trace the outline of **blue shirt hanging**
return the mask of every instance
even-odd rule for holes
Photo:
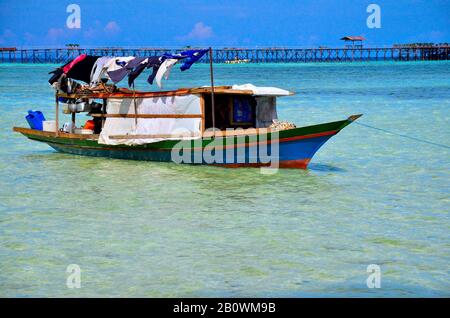
[[[187,70],[204,55],[209,51],[209,49],[205,49],[203,50],[190,50],[181,52],[180,55],[186,56],[187,58],[183,60],[183,64],[179,68],[183,71]]]

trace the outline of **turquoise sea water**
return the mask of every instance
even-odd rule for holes
[[[257,85],[282,87],[297,92],[296,96],[279,99],[279,116],[300,126],[343,119],[352,114],[363,113],[362,123],[448,146],[442,147],[405,138],[353,124],[331,139],[315,156],[308,171],[283,170],[274,175],[262,175],[258,169],[229,169],[146,162],[111,160],[59,154],[46,145],[31,141],[11,131],[12,126],[26,126],[25,116],[27,109],[39,109],[50,119],[54,117],[52,91],[46,82],[53,65],[0,65],[0,296],[12,297],[59,296],[65,297],[92,296],[148,297],[185,296],[277,296],[299,297],[322,296],[401,296],[450,296],[450,208],[449,181],[450,175],[450,62],[445,62],[329,64],[218,65],[215,69],[216,85],[253,83]],[[208,85],[208,65],[196,65],[188,72],[173,71],[166,88]],[[81,269],[81,289],[66,288],[66,266],[77,263]],[[366,285],[368,264],[381,266],[381,289],[369,289]],[[144,75],[137,86],[146,88]]]

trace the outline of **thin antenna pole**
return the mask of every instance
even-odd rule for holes
[[[209,48],[210,66],[210,70],[211,88],[211,92],[212,118],[212,124],[214,130],[215,128],[215,109],[214,90],[214,84],[213,65],[213,60],[212,47]]]
[[[136,92],[134,82],[132,83],[133,95],[133,99],[135,115],[135,125],[137,131],[138,118],[137,109],[136,96]]]
[[[56,91],[55,96],[55,117],[55,123],[56,127],[55,136],[58,137],[59,135],[59,104],[58,91]]]

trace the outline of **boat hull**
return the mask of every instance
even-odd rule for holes
[[[169,140],[149,144],[134,146],[120,145],[116,146],[106,145],[98,143],[95,136],[85,137],[78,135],[60,133],[58,137],[53,132],[45,132],[24,128],[14,128],[14,130],[23,134],[33,140],[44,142],[59,152],[80,155],[99,157],[134,160],[186,163],[191,164],[205,164],[216,165],[233,168],[240,167],[253,167],[268,166],[286,168],[306,169],[314,154],[333,136],[359,116],[352,116],[345,120],[305,127],[286,130],[275,133],[256,134],[249,136],[229,136],[210,138],[203,138],[189,141]]]
[[[287,142],[280,142],[279,149],[279,156],[270,161],[259,158],[251,157],[252,147],[245,148],[245,157],[241,156],[237,158],[237,153],[232,160],[226,159],[227,153],[231,150],[225,150],[221,160],[217,160],[210,162],[202,158],[201,162],[195,159],[203,155],[198,151],[194,151],[191,157],[191,159],[180,163],[195,164],[209,164],[233,168],[244,167],[246,166],[251,167],[270,166],[278,161],[279,167],[284,168],[297,168],[306,169],[313,156],[319,149],[331,136],[311,138],[307,140],[303,140]],[[60,152],[78,155],[132,160],[151,161],[168,162],[172,161],[172,154],[171,150],[163,149],[155,149],[145,150],[129,146],[123,148],[111,147],[113,148],[103,147],[88,147],[70,144],[63,144],[48,142],[49,146]],[[269,147],[269,153],[271,148]]]

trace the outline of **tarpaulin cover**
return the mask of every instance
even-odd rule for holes
[[[272,124],[274,119],[278,119],[276,107],[276,98],[272,96],[257,96],[256,99],[257,104],[256,111],[256,128],[267,128]]]
[[[286,96],[291,95],[291,92],[290,92],[286,90],[274,87],[258,87],[252,84],[244,84],[242,85],[234,85],[233,84],[232,89],[237,90],[252,90],[254,95],[257,96]]]
[[[114,145],[124,144],[125,145],[140,145],[170,139],[190,139],[199,138],[200,134],[201,118],[138,118],[136,123],[136,118],[115,118],[109,117],[105,119],[105,124],[99,138],[99,143],[103,144]],[[195,95],[188,95],[184,96],[174,96],[147,98],[135,98],[136,102],[137,114],[192,114],[201,115],[200,97]],[[134,99],[128,98],[126,99],[108,99],[106,110],[108,114],[135,114],[135,108]],[[199,137],[151,138],[121,139],[113,139],[108,137],[115,135],[147,135],[176,134],[195,134]]]

